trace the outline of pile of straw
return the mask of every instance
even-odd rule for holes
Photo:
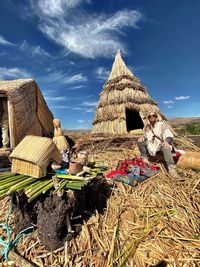
[[[150,179],[134,188],[120,184],[114,185],[114,189],[103,215],[96,213],[83,225],[81,233],[76,239],[65,243],[65,246],[54,252],[49,252],[45,250],[38,239],[36,230],[32,235],[27,237],[18,245],[17,249],[22,256],[28,259],[38,266],[71,266],[75,267],[82,266],[129,266],[133,267],[154,266],[162,261],[168,263],[168,266],[198,266],[200,263],[199,250],[200,240],[199,222],[200,218],[200,201],[199,192],[200,186],[199,173],[191,171],[185,171],[179,170],[181,179],[175,180],[161,172],[157,176]],[[133,153],[128,153],[123,151],[113,155],[113,152],[98,153],[95,158],[107,161],[112,169],[115,166],[118,160],[133,156]],[[1,213],[7,211],[4,209]]]
[[[53,252],[46,251],[38,238],[37,230],[31,235],[24,238],[18,245],[17,250],[21,255],[31,261],[37,266],[71,266],[75,267],[82,266],[128,266],[132,267],[155,266],[160,263],[166,264],[170,267],[175,266],[181,267],[194,266],[199,266],[200,262],[199,250],[200,242],[200,231],[199,227],[200,215],[200,198],[199,193],[200,185],[199,172],[190,170],[184,170],[178,169],[181,179],[173,179],[165,173],[161,171],[155,176],[134,188],[120,184],[114,184],[112,194],[108,201],[107,206],[103,214],[96,213],[87,221],[83,224],[81,234],[69,242],[66,242],[64,246]],[[103,152],[93,151],[93,160],[101,160],[106,162],[111,169],[115,168],[118,161],[127,158],[132,158],[136,155],[132,149],[120,150],[116,153],[105,149]],[[196,151],[199,149],[186,140],[182,142],[178,139],[179,147]],[[7,210],[6,204],[8,200],[1,201],[0,218],[0,223],[4,221]]]
[[[95,154],[100,152],[113,151],[131,150],[136,144],[138,139],[138,136],[129,135],[126,135],[122,136],[116,136],[98,137],[94,138],[88,137],[79,140],[76,145],[78,150],[86,150],[91,154]]]
[[[86,150],[91,154],[95,154],[104,151],[116,151],[117,153],[120,151],[128,151],[128,154],[136,147],[139,136],[138,134],[133,132],[133,134],[126,135],[97,137],[86,136],[83,138],[78,140],[76,145],[78,150]],[[185,137],[177,137],[175,138],[174,139],[174,146],[179,149],[181,149],[187,151],[200,151],[200,148],[193,144],[189,138]],[[138,132],[141,130],[137,130]]]

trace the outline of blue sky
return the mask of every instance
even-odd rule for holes
[[[76,129],[90,127],[94,116],[95,107],[99,99],[99,95],[111,69],[116,51],[120,48],[124,59],[127,65],[147,88],[151,97],[158,101],[161,110],[168,118],[181,117],[193,117],[200,116],[200,34],[200,0],[194,0],[63,0],[0,0],[0,79],[34,78],[40,87],[47,102],[55,117],[61,119],[63,128]]]

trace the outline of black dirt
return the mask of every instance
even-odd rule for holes
[[[62,246],[63,245],[63,241],[67,234],[66,215],[68,213],[70,213],[70,208],[68,204],[66,202],[66,198],[62,198],[57,196],[58,195],[50,195],[42,202],[38,202],[38,215],[37,220],[38,234],[39,238],[45,246],[45,248],[52,251]]]
[[[96,209],[101,214],[106,207],[107,199],[110,195],[111,191],[110,187],[101,176],[95,179],[87,186],[82,190],[68,190],[60,197],[51,193],[49,194],[43,195],[36,201],[32,202],[29,204],[25,195],[23,194],[15,196],[14,204],[15,224],[16,225],[15,232],[18,232],[28,227],[32,224],[37,225],[39,238],[47,250],[53,251],[63,246],[66,240],[70,240],[75,237],[80,233],[83,221],[89,219],[89,217],[93,215]],[[69,223],[67,223],[67,215],[70,220],[71,228],[71,232],[70,229]]]
[[[102,179],[102,176],[97,176],[96,178],[92,180],[90,184],[85,188],[85,196],[85,209],[86,209],[92,212],[95,212],[95,210],[102,214],[107,204],[107,200],[110,196],[111,192],[111,188],[110,187],[105,181],[105,179]]]
[[[7,150],[5,151],[0,151],[0,168],[7,168],[11,166],[11,164],[9,160],[9,156],[11,152],[9,151],[11,150]]]
[[[35,203],[28,203],[28,200],[25,194],[14,194],[13,201],[13,209],[14,217],[15,231],[17,235],[20,231],[21,231],[29,227],[37,222],[37,214],[36,212]]]

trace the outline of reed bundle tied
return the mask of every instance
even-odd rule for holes
[[[186,152],[186,154],[182,155],[179,160],[178,162],[178,166],[181,168],[185,169],[186,168],[190,168],[198,170],[200,170],[200,151],[198,152]]]

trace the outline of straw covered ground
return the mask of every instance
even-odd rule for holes
[[[170,177],[163,171],[134,188],[121,184],[113,184],[113,190],[103,214],[96,213],[91,216],[89,220],[83,224],[81,234],[74,239],[65,243],[65,246],[53,252],[46,251],[38,239],[36,230],[31,235],[24,238],[18,245],[17,250],[22,256],[29,260],[37,266],[71,266],[75,267],[84,266],[128,266],[132,267],[155,266],[200,266],[200,255],[199,251],[200,243],[200,197],[199,193],[200,185],[200,172],[189,170],[184,170],[179,169],[180,179],[175,180]],[[131,158],[135,155],[133,150],[127,149],[116,152],[110,151],[99,152],[93,155],[95,160],[103,160],[109,164],[110,168],[116,167],[117,162],[126,158]],[[7,211],[8,200],[3,200],[0,206],[0,223],[5,221],[5,215]]]

